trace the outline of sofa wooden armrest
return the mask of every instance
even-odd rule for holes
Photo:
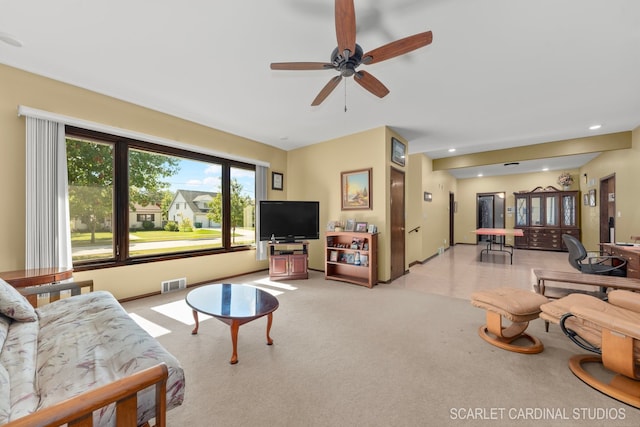
[[[137,393],[155,384],[155,427],[166,427],[166,384],[168,376],[168,370],[165,363],[159,364],[97,388],[83,393],[54,405],[45,408],[6,424],[5,427],[29,427],[33,426],[50,427],[56,427],[66,424],[71,427],[93,427],[93,412],[112,403],[116,404],[116,427],[135,427],[137,422]]]
[[[34,308],[38,308],[39,298],[49,294],[49,302],[53,302],[60,299],[61,291],[69,291],[71,296],[80,295],[82,292],[82,288],[88,288],[88,292],[93,292],[93,280],[85,280],[83,281],[56,283],[37,285],[26,287],[20,287],[16,288],[20,293],[26,297],[29,302]]]

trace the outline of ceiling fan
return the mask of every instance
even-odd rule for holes
[[[332,51],[330,63],[316,62],[293,62],[271,63],[270,68],[274,70],[317,70],[332,69],[337,70],[340,74],[332,78],[323,88],[312,102],[312,106],[320,105],[337,86],[343,78],[353,76],[355,81],[371,93],[381,98],[389,94],[389,89],[371,74],[362,70],[357,70],[358,66],[362,64],[369,65],[389,59],[412,51],[432,43],[432,32],[428,31],[400,39],[364,53],[362,48],[356,42],[356,25],[354,0],[335,0],[335,26],[338,46]]]

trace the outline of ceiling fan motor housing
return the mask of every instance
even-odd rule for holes
[[[349,77],[355,74],[355,70],[362,62],[363,50],[357,43],[355,46],[355,52],[350,55],[347,60],[338,50],[338,46],[334,49],[331,55],[331,61],[334,66],[340,73],[344,77]]]

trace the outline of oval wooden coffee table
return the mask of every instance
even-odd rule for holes
[[[266,336],[268,345],[272,345],[273,341],[269,335],[272,322],[272,313],[279,307],[279,301],[272,295],[253,286],[237,284],[213,284],[199,287],[189,292],[186,297],[186,302],[193,310],[195,325],[192,334],[197,334],[199,326],[198,312],[210,315],[225,323],[230,325],[233,351],[230,363],[235,365],[238,361],[237,352],[237,341],[239,326],[261,317],[267,316]]]

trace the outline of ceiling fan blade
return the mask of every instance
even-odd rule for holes
[[[355,53],[356,37],[356,23],[354,1],[352,0],[335,0],[335,24],[338,47],[338,51],[347,57]]]
[[[313,106],[317,106],[321,104],[334,89],[335,89],[342,79],[342,75],[338,75],[330,80],[325,86],[319,93],[314,100],[311,105]]]
[[[368,52],[363,55],[362,63],[367,64],[371,64],[389,59],[412,51],[425,46],[431,43],[433,38],[431,30],[423,33],[416,34],[387,44]]]
[[[354,80],[364,88],[381,99],[389,93],[389,89],[385,86],[377,79],[369,73],[365,71],[359,71],[354,74]]]
[[[271,63],[270,68],[273,70],[315,70],[332,69],[334,68],[333,64],[329,63],[313,62],[285,62],[281,63]]]

